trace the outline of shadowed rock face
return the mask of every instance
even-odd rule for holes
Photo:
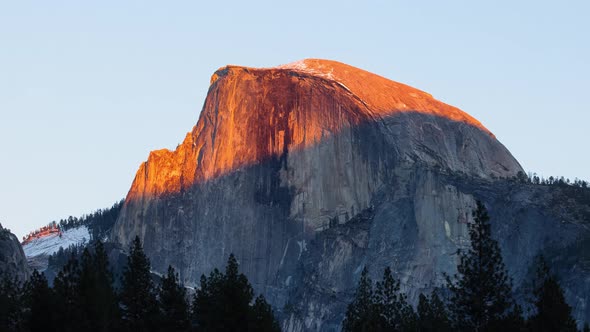
[[[141,165],[113,231],[113,239],[127,247],[136,234],[141,237],[154,269],[162,273],[170,263],[179,270],[182,279],[189,284],[196,284],[200,275],[225,264],[228,255],[233,252],[251,282],[275,307],[288,331],[337,329],[363,266],[367,265],[377,275],[388,265],[395,271],[413,301],[421,290],[428,290],[442,282],[442,273],[454,273],[457,261],[456,251],[467,242],[467,224],[476,199],[482,199],[499,218],[495,226],[510,268],[516,271],[515,280],[521,282],[532,257],[549,245],[545,238],[558,233],[563,244],[575,241],[576,224],[559,224],[558,218],[539,211],[543,204],[529,197],[535,194],[525,189],[521,196],[513,196],[519,189],[498,178],[515,176],[522,168],[502,144],[476,120],[458,109],[438,101],[421,91],[350,66],[327,60],[306,60],[298,63],[267,69],[227,66],[215,73],[198,123],[175,151],[161,150],[152,152],[147,161]]]
[[[6,229],[4,229],[0,224],[0,278],[9,277],[23,283],[28,278],[29,274],[26,257],[25,256],[22,248],[16,236]]]

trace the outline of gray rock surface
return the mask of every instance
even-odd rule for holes
[[[526,185],[507,180],[523,169],[502,144],[474,119],[420,91],[341,64],[321,63],[312,70],[227,67],[215,73],[199,122],[176,151],[155,151],[139,171],[111,235],[125,248],[139,234],[155,271],[164,272],[169,265],[175,266],[186,285],[197,285],[200,275],[225,265],[228,255],[233,252],[257,292],[262,292],[275,308],[286,331],[337,331],[364,265],[368,267],[375,278],[389,265],[412,300],[443,282],[443,273],[454,274],[457,262],[457,250],[468,243],[467,226],[476,200],[482,200],[490,209],[494,233],[501,245],[506,262],[518,288],[526,280],[532,259],[539,253],[559,253],[590,239],[584,217],[565,214],[557,207],[567,195],[549,187]],[[577,318],[590,320],[589,265],[579,266],[552,254],[562,273],[570,273],[564,286]],[[579,207],[586,203],[571,203]]]
[[[21,245],[16,236],[7,229],[4,229],[0,224],[0,278],[8,278],[22,282],[26,281],[29,275],[29,270],[26,258]]]
[[[506,265],[513,280],[517,297],[525,306],[532,274],[534,258],[541,253],[548,258],[560,277],[569,303],[573,306],[574,315],[580,323],[588,320],[590,313],[588,306],[590,277],[590,233],[588,229],[588,219],[569,218],[555,211],[555,204],[572,198],[571,193],[565,193],[559,188],[522,184],[514,181],[470,179],[461,174],[438,173],[422,169],[414,169],[401,178],[417,179],[405,185],[403,190],[386,190],[374,200],[372,209],[346,223],[320,233],[308,246],[308,253],[302,258],[300,279],[296,280],[286,312],[285,327],[292,331],[320,330],[325,331],[339,330],[346,306],[352,298],[362,267],[367,266],[373,279],[379,279],[385,267],[391,267],[411,302],[416,305],[419,293],[430,293],[434,287],[444,285],[444,274],[455,274],[458,261],[457,250],[467,245],[468,236],[465,223],[470,221],[471,217],[468,212],[473,206],[476,199],[484,201],[489,209],[494,237],[499,241]]]

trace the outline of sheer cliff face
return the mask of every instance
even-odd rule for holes
[[[482,177],[496,176],[501,177],[512,176],[521,169],[518,163],[493,135],[476,120],[460,110],[436,100],[424,92],[344,64],[323,60],[307,60],[270,69],[258,69],[230,66],[218,70],[211,79],[211,86],[199,122],[175,151],[163,150],[154,151],[140,167],[127,198],[127,205],[139,202],[146,208],[152,200],[185,193],[197,186],[257,165],[276,164],[278,176],[276,185],[292,193],[290,217],[303,214],[315,220],[308,227],[321,228],[320,216],[333,217],[329,211],[352,214],[367,207],[372,194],[394,167],[404,163],[413,163],[461,172]]]
[[[484,197],[469,185],[462,188],[452,180],[455,175],[488,183],[497,178],[515,176],[522,168],[505,147],[479,122],[460,110],[436,100],[424,92],[344,64],[323,60],[305,60],[297,63],[266,69],[227,66],[215,72],[199,121],[175,151],[161,150],[152,152],[139,169],[113,232],[114,239],[127,247],[136,234],[141,237],[154,269],[163,272],[170,263],[177,268],[186,283],[195,284],[201,274],[223,265],[230,253],[236,254],[243,270],[259,292],[263,292],[276,307],[288,330],[325,329],[338,326],[344,310],[342,304],[349,296],[363,265],[371,265],[375,272],[388,265],[400,274],[405,287],[414,293],[426,284],[435,285],[441,281],[442,272],[452,273],[456,266],[454,251],[465,243],[467,222],[475,199]],[[519,255],[517,247],[511,254]],[[282,308],[296,308],[293,312]]]
[[[213,75],[209,92],[200,120],[176,151],[160,150],[152,152],[147,162],[141,165],[129,194],[130,199],[184,191],[194,185],[276,157],[285,159],[289,152],[313,149],[334,136],[351,137],[351,131],[362,126],[371,127],[385,138],[403,139],[403,142],[388,142],[406,158],[423,151],[420,161],[484,176],[494,175],[499,176],[512,175],[521,168],[506,149],[475,119],[458,109],[435,100],[427,93],[344,64],[323,60],[306,60],[301,62],[269,69],[259,69],[231,66],[221,68]],[[455,137],[466,132],[443,132],[441,122],[451,122],[471,127],[467,137]],[[486,147],[478,147],[471,140],[486,132],[490,137],[485,139]],[[413,114],[426,116],[417,118],[419,123],[414,123]]]
[[[4,229],[0,224],[0,277],[7,277],[15,280],[19,282],[25,282],[29,275],[29,271],[26,258],[22,248],[16,236],[6,229]]]

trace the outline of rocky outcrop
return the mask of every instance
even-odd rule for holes
[[[573,199],[572,193],[564,195],[559,188],[518,183],[514,180],[466,178],[463,174],[446,173],[422,169],[409,169],[397,176],[400,181],[382,191],[373,201],[373,206],[348,222],[319,233],[307,247],[307,254],[302,256],[298,279],[292,282],[298,286],[292,288],[285,310],[285,328],[292,331],[322,330],[339,331],[346,305],[351,301],[362,267],[367,266],[373,279],[379,279],[385,267],[390,266],[401,281],[402,290],[407,293],[410,301],[416,305],[420,293],[430,293],[434,288],[445,284],[444,274],[453,275],[458,261],[457,250],[465,247],[468,243],[466,224],[471,221],[470,212],[476,200],[484,201],[490,212],[493,235],[499,242],[505,262],[515,287],[517,297],[526,308],[530,294],[530,285],[534,272],[533,259],[541,254],[548,258],[558,274],[574,313],[579,322],[587,321],[590,314],[588,304],[590,282],[587,277],[590,273],[590,257],[587,250],[590,246],[589,219],[563,217],[563,213],[555,211],[555,207]]]
[[[40,231],[35,231],[22,243],[22,247],[28,262],[29,268],[44,272],[48,268],[49,258],[52,255],[58,253],[60,249],[66,249],[72,246],[83,246],[90,241],[89,227],[85,225],[81,225],[77,227],[62,229],[54,226],[41,228]]]
[[[22,248],[16,236],[7,229],[4,229],[0,224],[0,278],[9,278],[22,283],[29,277],[29,271],[26,258]]]
[[[554,235],[556,247],[575,242],[581,228],[578,223],[562,223],[536,195],[542,195],[502,179],[514,177],[522,168],[509,152],[481,123],[460,110],[436,100],[427,93],[344,64],[325,60],[305,60],[297,63],[266,69],[227,66],[215,72],[199,121],[175,151],[161,150],[153,152],[138,171],[113,231],[113,238],[125,247],[139,234],[156,271],[164,272],[169,264],[176,267],[185,283],[195,284],[201,274],[224,265],[228,255],[233,252],[256,290],[264,293],[282,318],[285,329],[289,331],[338,329],[344,309],[364,265],[377,275],[387,266],[392,267],[413,300],[421,290],[427,290],[441,283],[443,273],[454,273],[456,266],[457,250],[466,244],[470,212],[477,198],[485,201],[496,221],[495,227],[510,268],[518,282],[522,281],[532,257],[554,243],[546,238]]]

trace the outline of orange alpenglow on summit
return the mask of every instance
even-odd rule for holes
[[[252,68],[237,66],[228,66],[221,68],[214,73],[205,103],[197,124],[175,151],[164,149],[151,152],[147,161],[141,164],[127,198],[132,200],[181,192],[198,183],[211,180],[244,167],[314,145],[344,129],[405,112],[418,113],[442,117],[478,128],[489,135],[493,136],[480,122],[459,109],[436,100],[430,94],[355,67],[329,60],[308,59],[272,68]]]

